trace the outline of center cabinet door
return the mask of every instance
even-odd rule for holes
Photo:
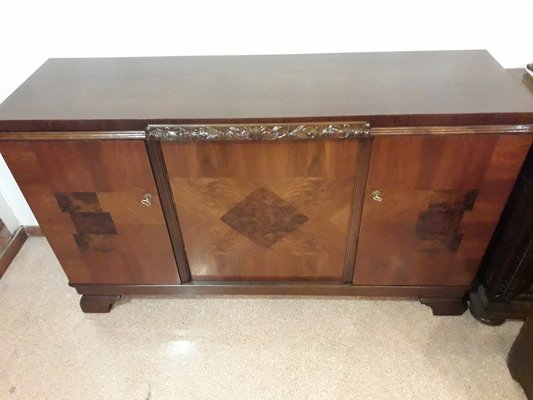
[[[374,137],[358,245],[353,283],[359,285],[467,286],[472,282],[510,192],[532,141],[532,135],[471,135]]]
[[[192,280],[316,280],[341,281],[344,268],[358,151],[358,140],[311,140],[307,141],[259,142],[162,143],[162,148],[180,223]]]

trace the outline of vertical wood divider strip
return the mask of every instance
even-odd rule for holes
[[[349,223],[346,250],[344,270],[342,278],[343,282],[352,283],[354,274],[356,253],[362,216],[363,205],[365,197],[367,179],[369,170],[372,146],[372,138],[366,137],[359,140],[358,147],[358,152],[356,170],[354,178],[354,187],[351,208],[351,213]]]
[[[146,147],[160,199],[170,238],[177,265],[180,280],[182,284],[187,283],[191,281],[191,276],[178,216],[170,184],[160,141],[156,141],[146,140]]]

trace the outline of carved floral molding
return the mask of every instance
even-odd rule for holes
[[[222,141],[245,140],[295,140],[318,139],[345,139],[361,137],[370,135],[370,124],[363,122],[332,122],[326,123],[284,124],[266,124],[250,125],[246,124],[224,125],[149,125],[146,130],[148,140],[175,141]]]

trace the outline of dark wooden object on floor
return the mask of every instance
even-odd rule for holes
[[[507,362],[509,370],[513,378],[521,384],[528,399],[533,400],[533,312],[526,320],[509,353]]]
[[[83,312],[90,313],[109,313],[114,303],[120,299],[120,296],[116,295],[107,296],[89,295],[83,295],[80,300],[80,306]]]
[[[448,315],[462,315],[468,308],[467,304],[465,300],[461,298],[425,298],[421,297],[420,300],[421,303],[428,306],[432,309],[433,315],[439,316]]]
[[[502,323],[507,319],[525,319],[533,308],[533,148],[528,155],[503,213],[501,219],[482,263],[478,277],[479,284],[470,296],[470,311],[479,320],[490,325],[497,325]],[[511,75],[533,94],[533,80],[522,70],[509,70]]]
[[[0,149],[74,288],[83,296],[81,304],[85,312],[107,312],[118,296],[126,294],[303,294],[417,297],[437,315],[457,315],[465,310],[464,300],[533,139],[533,104],[530,96],[486,51],[421,52],[262,56],[77,59],[50,59],[0,106]]]

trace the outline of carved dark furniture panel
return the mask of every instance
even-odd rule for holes
[[[365,122],[346,122],[336,121],[338,122],[289,124],[287,123],[207,125],[149,125],[146,130],[148,140],[178,141],[186,142],[195,141],[273,141],[292,140],[343,139],[370,136],[370,124]]]
[[[533,147],[529,152],[502,216],[480,268],[476,287],[470,295],[470,310],[475,317],[487,324],[501,324],[508,318],[525,319],[533,308]],[[522,70],[509,70],[510,75],[523,85],[524,89],[533,94],[533,80]],[[531,99],[533,104],[533,95]]]

